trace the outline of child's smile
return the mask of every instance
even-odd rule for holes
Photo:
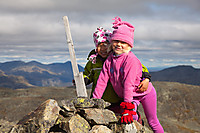
[[[114,52],[118,55],[122,54],[123,53],[128,53],[126,52],[130,51],[130,46],[125,42],[120,41],[116,40],[113,40],[112,43],[112,47]]]
[[[107,58],[108,55],[107,50],[109,44],[107,43],[100,43],[97,48],[97,51],[100,56],[104,58]]]

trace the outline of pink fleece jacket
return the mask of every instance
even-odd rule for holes
[[[141,93],[137,92],[138,86],[140,83],[142,75],[142,67],[141,63],[137,57],[130,51],[129,53],[124,53],[118,56],[112,55],[109,56],[105,62],[99,77],[97,83],[96,87],[93,93],[93,98],[96,98],[101,99],[107,85],[109,79],[115,91],[119,97],[123,98],[125,102],[131,102],[133,101],[133,97],[138,96],[143,96],[149,93],[153,87],[151,83],[150,82],[147,91]]]

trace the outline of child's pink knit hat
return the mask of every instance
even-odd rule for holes
[[[108,42],[109,43],[110,42],[111,32],[110,31],[105,29],[101,27],[98,27],[96,31],[93,35],[94,42],[96,46],[97,47],[99,43],[104,42]]]
[[[116,18],[112,19],[116,21],[111,24],[113,24],[113,28],[115,29],[112,34],[111,37],[110,41],[115,40],[117,40],[122,41],[127,43],[132,47],[133,47],[134,39],[134,30],[135,30],[134,26],[133,26],[129,23],[125,21],[122,21],[121,18],[117,17],[114,17]]]

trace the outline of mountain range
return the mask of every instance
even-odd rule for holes
[[[180,65],[178,66],[167,68],[164,69],[156,72],[150,72],[150,73],[152,77],[152,81],[161,81],[176,82],[188,84],[195,85],[200,85],[200,69],[197,69],[191,66],[185,65]]]
[[[59,63],[47,64],[43,64],[39,62],[33,61],[29,62],[17,61],[12,61],[10,62],[0,63],[0,129],[0,133],[3,128],[2,124],[6,122],[1,122],[3,120],[14,122],[20,119],[26,114],[33,110],[42,102],[50,98],[61,102],[61,100],[76,97],[76,91],[73,87],[69,87],[73,78],[71,62]],[[199,101],[200,87],[200,69],[197,69],[191,66],[182,65],[180,66],[171,67],[158,71],[149,72],[152,76],[152,82],[157,92],[158,106],[158,117],[160,121],[166,132],[179,132],[183,133],[187,132],[191,133],[200,131],[199,125],[200,121],[199,111],[200,107]],[[143,107],[139,106],[139,110],[141,114],[142,118],[145,122],[145,125],[148,125],[142,108]],[[84,70],[82,66],[78,65],[80,71]],[[7,121],[6,125],[13,126],[13,124],[9,124]],[[91,89],[87,89],[89,96]]]
[[[73,77],[72,69],[70,60],[64,63],[61,63],[43,64],[41,63],[36,61],[26,62],[28,63],[21,61],[12,61],[10,62],[0,63],[0,79],[4,79],[5,80],[0,80],[0,86],[3,87],[9,87],[15,89],[20,87],[23,88],[27,88],[31,86],[69,86],[69,84],[71,84]],[[83,71],[84,69],[82,66],[78,65],[79,71]],[[20,77],[23,80],[19,80]]]
[[[70,61],[63,63],[42,64],[42,63],[35,61],[28,62],[18,61],[12,61],[8,62],[0,63],[0,87],[13,88],[11,89],[23,88],[27,88],[37,86],[56,86],[54,87],[70,86],[72,85],[73,75],[71,63]],[[195,85],[200,85],[200,69],[193,68],[192,66],[187,66],[181,65],[183,66],[177,66],[164,69],[163,70],[150,72],[152,76],[152,81],[164,81],[177,82]],[[82,66],[78,65],[79,71],[83,72],[84,68]]]

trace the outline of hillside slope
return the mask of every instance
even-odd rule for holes
[[[191,85],[183,84],[175,82],[153,82],[157,92],[158,100],[158,117],[165,130],[170,133],[174,133],[178,132],[185,133],[189,133],[200,132],[200,117],[199,113],[200,107],[200,101],[199,97],[200,93],[200,86]],[[59,102],[64,99],[69,99],[75,97],[76,93],[74,88],[62,87],[38,87],[40,88],[22,89],[18,89],[14,90],[10,89],[0,88],[0,118],[9,121],[16,121],[20,119],[25,115],[31,111],[36,109],[40,104],[48,99],[54,99]],[[144,114],[142,112],[142,108],[140,104],[139,110],[142,114],[142,118],[144,118]],[[146,121],[144,125],[148,125]],[[90,90],[87,91],[90,93]]]
[[[2,86],[6,88],[11,88],[15,89],[20,88],[25,88],[34,87],[34,85],[32,85],[29,83],[27,81],[23,76],[7,75],[2,71],[0,69],[0,86]]]
[[[155,72],[151,72],[152,77],[152,81],[161,81],[178,82],[187,84],[196,85],[200,85],[200,69],[197,69],[191,66],[181,65],[179,66],[177,66],[164,69],[160,71]]]
[[[71,62],[61,63],[44,64],[34,61],[28,62],[26,63],[22,61],[12,61],[10,62],[0,63],[0,70],[4,72],[6,75],[10,75],[21,76],[28,81],[30,85],[31,84],[35,86],[66,86],[70,83],[72,82],[73,76],[71,64]],[[83,66],[82,68],[79,64],[78,66],[80,71],[83,71]],[[5,87],[7,86],[4,86],[0,84],[0,86]]]
[[[158,117],[159,117],[162,124],[168,132],[173,133],[177,132],[185,133],[189,133],[200,132],[200,117],[199,113],[200,107],[200,97],[199,99],[200,91],[200,86],[191,85],[174,82],[164,82],[156,81],[158,82],[153,82],[154,87],[156,88],[158,102],[157,100],[158,108]]]

